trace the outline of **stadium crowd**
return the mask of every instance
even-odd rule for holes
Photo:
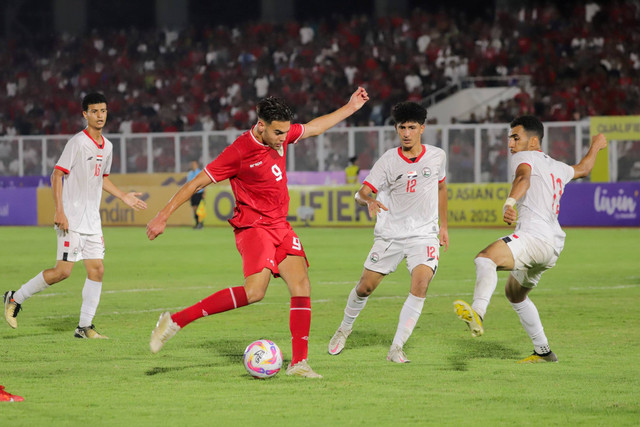
[[[400,100],[420,101],[437,90],[468,77],[531,75],[532,90],[525,90],[482,115],[460,118],[468,122],[507,122],[517,115],[531,112],[545,121],[579,120],[590,115],[640,114],[640,32],[640,8],[635,0],[577,4],[569,14],[549,2],[512,12],[500,11],[493,22],[454,11],[431,13],[417,9],[404,17],[372,18],[365,15],[279,25],[257,22],[211,28],[190,28],[182,31],[160,30],[140,31],[135,29],[94,31],[86,35],[35,35],[30,38],[8,38],[0,46],[0,135],[73,134],[82,124],[76,100],[89,91],[98,89],[108,95],[110,115],[109,131],[122,133],[246,129],[255,122],[254,104],[269,93],[284,97],[296,110],[297,120],[305,121],[321,112],[337,108],[357,84],[366,87],[372,101],[346,122],[352,125],[380,125],[388,123],[389,107]]]

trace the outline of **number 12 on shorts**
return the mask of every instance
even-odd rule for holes
[[[432,258],[436,258],[436,248],[433,246],[427,246],[426,251],[427,249],[427,257]]]

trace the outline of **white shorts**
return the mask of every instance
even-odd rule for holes
[[[502,238],[508,246],[512,253],[514,260],[514,267],[511,274],[523,287],[533,288],[537,285],[543,272],[555,266],[558,256],[552,246],[545,242],[537,238],[526,233],[518,232]]]
[[[74,262],[87,259],[104,259],[105,249],[104,240],[102,234],[82,234],[69,230],[66,234],[61,230],[56,229],[57,237],[57,260],[61,260],[65,261]]]
[[[427,238],[413,238],[398,240],[392,240],[376,239],[364,264],[364,268],[386,275],[395,271],[402,260],[406,258],[407,267],[410,274],[417,265],[425,265],[429,267],[434,271],[434,276],[438,266],[439,256],[439,240],[436,236]]]

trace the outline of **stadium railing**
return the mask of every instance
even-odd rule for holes
[[[104,133],[114,145],[111,173],[187,172],[190,161],[197,160],[205,165],[231,143],[243,131],[223,131],[167,133],[140,133],[128,134]],[[508,171],[507,124],[469,124],[439,125],[427,125],[422,142],[440,147],[448,153],[447,181],[461,183],[506,182]],[[392,126],[379,127],[338,127],[288,148],[288,171],[328,172],[343,171],[351,157],[356,156],[361,170],[369,169],[383,152],[398,145],[398,139]],[[0,136],[0,176],[45,176],[50,174],[70,135]],[[555,158],[570,164],[576,164],[589,147],[589,121],[574,122],[545,122],[546,134],[543,140],[543,150]],[[640,141],[611,141],[609,153],[610,182],[640,179],[640,151]]]

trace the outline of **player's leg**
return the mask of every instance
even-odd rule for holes
[[[522,286],[513,274],[509,276],[505,289],[505,293],[507,298],[518,315],[521,323],[528,335],[531,339],[534,346],[534,353],[530,356],[520,361],[519,363],[557,362],[557,357],[550,349],[538,311],[534,303],[527,297],[532,288]],[[517,274],[521,272],[513,272]]]
[[[411,335],[421,315],[425,300],[428,286],[434,275],[434,270],[428,266],[423,264],[415,267],[411,273],[411,290],[401,310],[396,332],[390,349],[387,358],[390,361],[397,363],[406,363],[410,362],[403,350],[405,344]]]
[[[197,210],[199,205],[199,197],[198,193],[196,193],[191,196],[190,203],[193,212],[195,223],[194,228],[198,229],[199,223],[199,219],[197,214]]]
[[[61,231],[57,231],[57,261],[54,267],[42,271],[25,283],[16,291],[8,291],[4,294],[5,318],[8,324],[13,328],[17,328],[17,315],[21,309],[21,305],[32,296],[44,290],[50,286],[63,280],[69,277],[72,271],[74,263],[77,259],[79,250],[81,243],[78,234],[73,232],[65,233]]]
[[[523,236],[526,240],[525,250],[518,260],[525,260],[529,268],[524,269],[518,268],[510,274],[505,289],[505,293],[507,298],[519,317],[521,324],[534,344],[534,351],[532,355],[524,359],[519,363],[557,362],[557,357],[550,349],[538,311],[535,305],[528,296],[530,292],[538,283],[543,272],[554,266],[557,259],[557,255],[551,246],[534,238]]]
[[[328,349],[329,354],[336,355],[341,353],[352,330],[354,322],[366,305],[369,296],[378,286],[386,275],[364,268],[360,279],[356,286],[350,291],[344,311],[343,319],[339,327],[329,342]]]
[[[310,285],[307,268],[307,260],[303,257],[289,255],[278,266],[280,275],[287,285],[291,295],[290,310],[290,329],[292,340],[292,359],[286,371],[287,375],[292,375],[310,378],[322,378],[322,376],[313,371],[307,362],[308,356],[308,345],[311,317]]]
[[[74,334],[75,338],[103,339],[107,339],[108,337],[97,332],[93,324],[93,320],[95,316],[100,301],[104,271],[103,259],[99,258],[85,259],[84,263],[87,274],[82,292],[82,302],[79,322]]]
[[[514,266],[514,257],[512,252],[505,239],[511,239],[510,237],[506,237],[493,243],[481,251],[476,257],[474,261],[476,268],[476,280],[474,290],[473,302],[471,306],[463,300],[454,301],[454,310],[457,316],[467,324],[473,337],[481,336],[484,332],[483,323],[484,318],[493,293],[497,285],[497,270],[511,270]]]
[[[243,269],[245,280],[243,286],[230,287],[219,291],[193,305],[173,314],[166,312],[162,313],[152,333],[150,344],[152,353],[157,353],[164,345],[170,339],[182,328],[192,322],[203,317],[246,306],[251,303],[259,301],[264,297],[271,275],[277,271],[274,239],[270,230],[258,229],[247,229],[240,231],[236,231],[236,245],[243,259]]]

